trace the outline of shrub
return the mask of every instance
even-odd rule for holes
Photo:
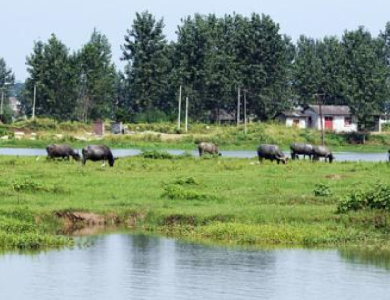
[[[176,199],[189,200],[214,200],[215,196],[197,191],[192,189],[183,188],[182,186],[178,185],[168,185],[164,187],[164,191],[161,197],[165,197],[171,199],[178,200]]]
[[[320,183],[315,185],[314,194],[317,197],[331,196],[332,194],[332,192],[330,188],[327,184]]]
[[[191,175],[190,177],[182,178],[180,178],[175,181],[174,180],[174,184],[181,185],[198,185],[198,183]]]
[[[380,184],[376,184],[374,187],[365,192],[359,191],[354,191],[349,195],[345,198],[341,200],[338,206],[337,211],[339,213],[345,213],[349,211],[354,211],[364,209],[378,209],[383,210],[390,211],[390,185]]]
[[[174,157],[175,156],[165,151],[151,150],[144,150],[141,155],[145,158],[152,159],[173,159]]]
[[[30,191],[34,192],[35,191],[40,191],[44,189],[44,187],[39,183],[37,183],[33,181],[30,179],[25,179],[22,181],[17,181],[13,182],[12,187],[13,190],[17,192]]]

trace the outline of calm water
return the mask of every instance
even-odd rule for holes
[[[339,152],[335,154],[336,161],[370,161],[372,162],[387,161],[388,157],[387,153],[365,153],[343,152]],[[8,155],[31,156],[42,156],[47,154],[45,149],[21,148],[0,148],[0,155]],[[255,151],[221,151],[223,157],[240,158],[253,158],[257,155]],[[113,149],[114,156],[119,157],[133,156],[137,155],[141,153],[141,149]],[[181,150],[165,150],[173,155],[177,155],[185,153],[185,151]],[[187,151],[194,156],[198,156],[198,151]],[[286,155],[290,155],[286,151]],[[79,149],[80,153],[82,151]]]
[[[171,239],[125,234],[114,234],[94,238],[94,246],[70,250],[54,251],[32,255],[8,254],[0,255],[0,299],[19,300],[101,299],[212,299],[290,299],[294,300],[311,299],[332,299],[354,300],[365,299],[386,300],[390,299],[390,265],[380,257],[376,259],[337,251],[293,250],[269,250],[265,251],[243,250],[183,243]]]

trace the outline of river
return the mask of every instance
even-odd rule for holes
[[[363,161],[374,162],[387,161],[389,156],[385,153],[366,153],[344,152],[334,152],[336,162],[337,161]],[[0,155],[8,155],[31,156],[41,156],[46,155],[46,149],[24,148],[0,148]],[[252,158],[256,157],[256,151],[231,150],[233,151],[221,151],[223,157],[238,158]],[[122,157],[139,155],[142,151],[139,149],[113,149],[114,156],[118,157]],[[179,155],[185,153],[185,150],[165,150],[169,153],[175,155]],[[198,155],[198,151],[187,151],[194,156]],[[290,155],[287,152],[286,155]],[[80,153],[82,151],[79,149]]]
[[[9,300],[37,300],[88,299],[99,300],[113,299],[117,300],[126,299],[205,299],[212,300],[228,299],[323,300],[335,299],[352,300],[368,299],[383,300],[390,298],[390,262],[383,257],[375,258],[334,250],[303,250],[299,249],[279,250],[263,250],[232,248],[194,244],[166,238],[119,233],[92,237],[92,246],[61,250],[56,250],[31,254],[10,253],[0,255],[0,299]]]

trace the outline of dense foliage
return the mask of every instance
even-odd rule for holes
[[[217,122],[222,112],[237,114],[237,99],[240,94],[242,120],[244,97],[247,103],[247,114],[261,120],[269,120],[281,111],[297,105],[304,105],[317,102],[316,94],[321,93],[324,104],[348,104],[363,131],[373,122],[373,115],[383,111],[390,96],[389,80],[390,76],[390,22],[378,36],[374,36],[362,27],[344,33],[342,37],[326,37],[319,39],[301,36],[296,43],[281,33],[279,25],[270,16],[253,13],[249,16],[234,14],[219,17],[213,14],[188,16],[182,19],[176,31],[177,40],[169,42],[164,35],[164,20],[156,18],[146,11],[136,15],[124,38],[122,59],[127,63],[124,70],[116,70],[112,62],[111,47],[106,37],[95,29],[89,42],[74,54],[54,35],[46,42],[36,41],[32,54],[27,58],[29,76],[22,99],[22,108],[27,115],[31,114],[34,85],[37,89],[36,110],[37,115],[51,116],[59,120],[72,120],[87,121],[99,118],[112,118],[123,121],[141,122],[172,121],[177,117],[177,105],[181,86],[183,102],[182,111],[184,117],[184,98],[189,97],[189,117],[196,121]]]
[[[9,89],[8,87],[13,84],[15,79],[14,74],[13,74],[11,69],[7,67],[7,65],[4,59],[0,57],[0,95],[1,99],[0,110],[0,121],[8,123],[11,121],[12,113],[8,104],[9,104],[7,100],[10,95]]]
[[[390,185],[382,184],[377,184],[371,188],[366,191],[353,191],[339,203],[337,210],[340,213],[344,213],[350,211],[355,211],[365,209],[369,209],[390,210]]]

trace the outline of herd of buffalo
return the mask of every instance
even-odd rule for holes
[[[103,161],[103,165],[107,160],[112,168],[113,167],[115,159],[109,147],[102,145],[91,145],[85,146],[82,150],[82,162],[84,166],[87,160],[96,161]],[[49,158],[57,158],[70,159],[70,157],[78,161],[80,160],[80,156],[78,152],[77,152],[71,147],[67,145],[57,144],[52,144],[47,147],[46,150]]]
[[[308,156],[310,160],[318,160],[322,157],[326,161],[332,162],[335,159],[332,153],[326,146],[314,146],[310,144],[294,143],[290,146],[291,152],[291,159],[299,159],[299,155]],[[115,159],[109,147],[105,145],[87,145],[82,150],[82,164],[85,165],[87,160],[96,161],[103,161],[103,166],[107,160],[111,167],[114,165]],[[266,159],[280,163],[286,164],[288,159],[281,149],[276,145],[270,144],[261,144],[256,151],[260,162]],[[58,144],[51,144],[46,149],[49,158],[57,158],[70,159],[70,157],[78,161],[81,159],[80,154],[68,145]],[[218,145],[212,143],[202,142],[198,144],[199,155],[200,157],[204,154],[218,155],[221,156]]]
[[[334,157],[331,151],[327,147],[323,146],[314,146],[310,144],[297,143],[293,143],[290,147],[292,159],[299,159],[299,155],[308,156],[310,160],[318,160],[322,157],[327,162],[332,163]],[[262,144],[257,148],[257,153],[260,163],[265,159],[271,160],[272,163],[275,159],[278,164],[281,162],[286,165],[288,159],[284,153],[280,149],[277,145],[269,144]],[[213,155],[220,155],[218,145],[211,143],[200,142],[198,146],[199,156],[202,156],[205,152]]]

